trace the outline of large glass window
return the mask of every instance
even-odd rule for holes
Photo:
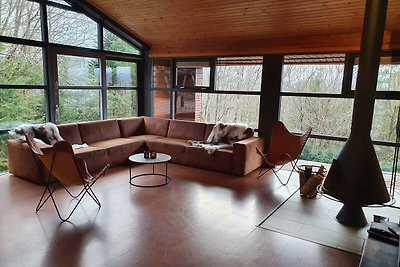
[[[210,63],[207,61],[176,61],[176,86],[183,88],[189,87],[187,88],[194,87],[210,87]]]
[[[290,131],[299,132],[304,132],[309,127],[313,127],[313,134],[332,136],[338,136],[347,137],[350,133],[353,104],[353,99],[335,98],[300,97],[288,96],[282,96],[281,101],[281,107],[280,120],[283,121]],[[340,111],[340,115],[338,115],[338,111]]]
[[[232,58],[217,58],[216,75],[216,90],[231,91],[261,91],[262,65],[263,57],[236,57]]]
[[[333,55],[329,56],[317,55],[304,55],[302,56],[285,56],[285,63],[283,67],[282,80],[282,92],[311,93],[329,93],[340,94],[342,86],[344,71],[344,55]]]
[[[380,60],[380,64],[378,73],[378,77],[376,91],[400,91],[400,57],[392,56],[382,56]],[[352,80],[352,85],[351,89],[355,91],[358,71],[359,58],[355,58],[354,61]]]
[[[116,52],[128,53],[131,54],[140,55],[140,51],[130,44],[110,31],[104,28],[103,34],[104,46],[104,50]]]
[[[107,92],[107,98],[108,118],[113,118],[130,117],[138,115],[137,108],[137,94],[136,90],[110,90],[110,88]]]
[[[25,85],[44,85],[43,64],[43,53],[42,48],[38,47],[0,42],[0,84]]]
[[[172,87],[171,74],[171,60],[166,60],[158,59],[153,61],[153,87],[156,88],[170,88]]]
[[[137,64],[132,62],[128,62],[111,60],[106,60],[106,78],[108,86],[121,87],[137,87]]]
[[[163,118],[170,118],[170,92],[157,91],[153,91],[153,115],[154,117]]]
[[[44,89],[0,89],[0,129],[6,129],[10,128],[15,127],[23,123],[41,123],[45,122],[46,114],[45,102]]]
[[[373,119],[371,133],[371,138],[376,141],[385,141],[396,142],[396,128],[397,118],[400,107],[400,100],[375,100]]]
[[[98,38],[97,23],[85,15],[80,13],[75,12],[51,6],[47,7],[48,18],[49,40],[51,43],[55,43],[74,46],[80,47],[93,48],[95,49],[98,48]]]
[[[225,94],[203,93],[184,93],[178,92],[176,99],[176,118],[203,122],[215,123],[220,121],[227,122],[231,122],[244,123],[254,128],[258,128],[259,105],[260,97],[255,95],[237,95]]]
[[[100,68],[99,59],[95,58],[88,57],[84,57],[65,55],[57,55],[58,74],[59,86],[96,86],[100,85]]]
[[[338,157],[343,147],[344,143],[345,142],[327,140],[315,139],[309,139],[306,144],[300,157],[300,158],[305,160],[326,163],[331,164],[333,160]]]
[[[0,0],[0,36],[12,38],[3,38],[0,47],[0,172],[7,171],[7,155],[5,142],[10,136],[6,133],[12,128],[24,123],[43,123],[50,118],[58,122],[73,122],[91,120],[96,120],[109,117],[116,117],[137,116],[137,89],[138,83],[137,68],[141,61],[138,57],[141,53],[137,47],[104,28],[104,36],[98,36],[98,28],[100,24],[82,13],[74,9],[74,5],[62,0],[37,1],[21,0]],[[106,60],[104,66],[100,64],[109,54],[104,51],[112,51],[112,60]],[[106,73],[106,84],[102,82],[102,73]],[[99,42],[103,40],[103,50],[99,50]],[[97,49],[89,52],[84,48]],[[47,12],[47,18],[40,17]],[[41,23],[47,20],[47,26]],[[101,98],[107,95],[107,100]]]
[[[41,40],[42,36],[41,32],[40,13],[40,7],[39,3],[34,2],[25,0],[0,0],[0,35],[5,36],[19,38],[24,39],[37,40]]]
[[[60,123],[75,122],[83,121],[100,120],[100,90],[78,90],[64,89],[59,91],[60,113]]]
[[[62,0],[49,0],[49,1],[59,4],[63,5],[68,6],[70,7],[71,5],[66,2]]]

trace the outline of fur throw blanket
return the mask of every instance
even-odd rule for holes
[[[199,141],[189,140],[188,142],[192,145],[201,147],[205,149],[209,154],[213,154],[217,150],[223,148],[228,148],[233,147],[233,143],[237,141],[241,140],[247,137],[246,132],[248,126],[244,124],[234,123],[226,123],[218,122],[213,128],[211,132],[206,141]]]
[[[13,138],[21,140],[26,141],[25,135],[29,133],[34,137],[35,142],[44,144],[53,145],[57,142],[63,140],[59,133],[59,131],[56,125],[52,123],[47,123],[43,124],[23,124],[8,132]]]

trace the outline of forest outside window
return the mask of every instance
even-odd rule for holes
[[[395,91],[400,92],[400,56],[382,56],[380,60],[380,64],[378,73],[378,77],[376,91]],[[354,60],[353,72],[352,77],[352,84],[351,89],[355,91],[358,71],[359,58],[357,56]]]
[[[253,56],[251,57],[237,57],[221,58],[217,58],[216,75],[216,90],[223,91],[245,91],[260,92],[261,90],[262,67],[263,57],[259,56]]]

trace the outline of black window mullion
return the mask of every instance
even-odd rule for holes
[[[344,71],[342,86],[341,94],[344,95],[350,96],[354,96],[351,91],[352,79],[353,73],[354,59],[354,55],[352,54],[346,54],[345,58]]]
[[[106,66],[106,59],[104,56],[100,58],[101,79],[101,96],[100,101],[101,101],[100,105],[101,109],[101,117],[102,119],[106,119],[108,117],[107,110],[107,89]]]
[[[97,23],[98,31],[98,49],[101,51],[105,50],[104,49],[103,31],[103,24],[101,23]]]

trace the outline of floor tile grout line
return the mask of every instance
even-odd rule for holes
[[[268,216],[267,214],[267,217],[256,226],[259,227],[269,218],[283,205],[300,189],[298,187],[293,193],[280,204],[276,207],[275,208]]]

